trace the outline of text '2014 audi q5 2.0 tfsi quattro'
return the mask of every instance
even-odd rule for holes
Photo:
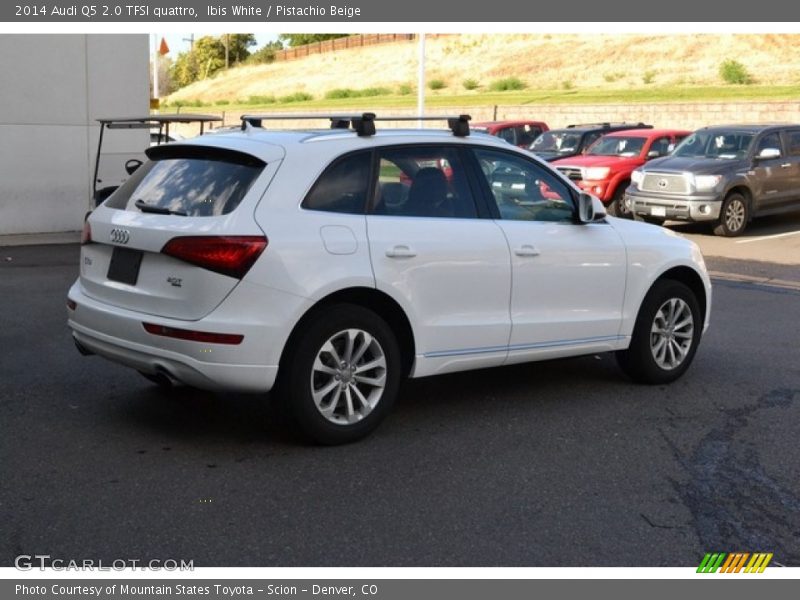
[[[368,114],[330,116],[331,129],[271,131],[262,127],[270,116],[243,116],[243,128],[147,149],[148,161],[86,219],[80,275],[68,294],[68,320],[78,349],[131,367],[161,384],[176,382],[207,389],[269,392],[307,437],[327,445],[355,440],[371,432],[392,408],[401,379],[600,352],[615,352],[622,369],[636,382],[666,383],[682,375],[691,363],[709,319],[711,286],[698,246],[662,228],[606,216],[602,204],[539,159],[487,134],[470,134],[468,116],[450,117],[447,129],[375,129],[379,118]]]

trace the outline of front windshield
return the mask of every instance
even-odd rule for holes
[[[560,154],[573,153],[577,151],[580,145],[582,134],[571,131],[549,131],[542,134],[534,140],[529,149],[535,153],[547,153]]]
[[[587,152],[588,155],[603,156],[636,157],[640,154],[646,141],[645,137],[625,136],[607,136],[600,139],[591,146]]]
[[[746,157],[754,138],[754,133],[748,132],[718,131],[703,131],[694,133],[683,140],[674,151],[672,155],[678,157],[725,159],[741,159]]]

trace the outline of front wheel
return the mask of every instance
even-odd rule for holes
[[[724,201],[721,208],[719,220],[714,227],[714,234],[726,237],[734,237],[740,235],[746,228],[749,218],[749,210],[747,201],[742,194],[735,192],[728,195]]]
[[[676,380],[687,370],[692,361],[700,341],[703,324],[698,300],[692,290],[682,283],[672,280],[662,280],[656,282],[646,296],[638,314],[629,348],[616,354],[619,365],[630,378],[640,383],[661,384]]]
[[[617,188],[608,207],[608,212],[613,216],[621,218],[633,218],[629,204],[625,202],[625,191],[627,187],[627,183],[622,183]]]
[[[373,431],[388,413],[397,395],[401,373],[400,350],[394,334],[384,320],[371,311],[356,305],[341,304],[325,309],[314,315],[298,334],[295,342],[282,366],[286,370],[280,390],[284,407],[305,435],[317,443],[331,445],[347,443],[361,438]]]

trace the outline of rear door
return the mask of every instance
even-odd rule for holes
[[[272,158],[267,162],[247,153],[229,149],[196,145],[150,147],[148,154],[151,159],[138,170],[89,217],[92,242],[82,247],[80,282],[86,294],[107,304],[154,315],[190,320],[200,319],[214,309],[238,284],[242,276],[240,267],[258,253],[265,236],[253,218],[254,208],[280,164],[281,149],[272,146]]]
[[[505,358],[510,331],[509,305],[511,271],[508,247],[502,231],[475,202],[475,181],[469,181],[461,148],[456,145],[426,145],[421,144],[376,149],[377,181],[367,225],[371,258],[377,286],[399,300],[415,328],[416,353],[428,370],[414,371],[419,375],[476,365],[487,366],[501,364]]]

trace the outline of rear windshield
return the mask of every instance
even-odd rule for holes
[[[227,150],[192,147],[181,148],[164,146],[160,149],[152,148],[147,152],[151,160],[142,165],[105,203],[107,207],[142,212],[156,212],[194,217],[226,215],[236,209],[266,164],[247,154]]]

